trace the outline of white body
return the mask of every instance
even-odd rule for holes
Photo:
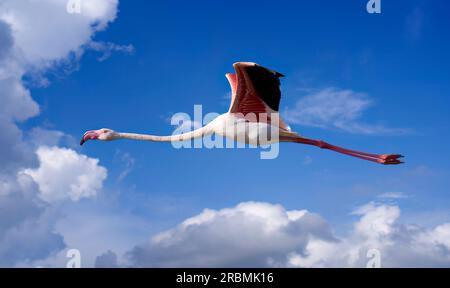
[[[253,145],[265,145],[279,142],[279,128],[269,124],[261,122],[251,122],[241,117],[235,117],[229,112],[220,115],[201,129],[205,129],[204,134],[210,134],[215,133],[231,140]]]

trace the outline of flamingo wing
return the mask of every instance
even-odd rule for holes
[[[262,113],[268,114],[270,119],[270,114],[274,113],[278,113],[281,96],[280,86],[280,82],[279,78],[284,76],[282,74],[259,65],[255,63],[245,62],[238,62],[233,65],[235,69],[236,73],[228,73],[226,76],[230,84],[232,92],[231,102],[229,110],[230,113],[246,115],[252,113],[258,115]],[[280,119],[279,127],[285,130],[289,130],[289,127]]]

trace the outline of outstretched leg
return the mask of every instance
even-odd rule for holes
[[[351,156],[370,161],[386,165],[392,165],[399,164],[404,163],[398,159],[404,157],[399,154],[386,154],[382,155],[374,154],[352,150],[329,144],[329,143],[320,140],[316,140],[303,137],[296,135],[287,135],[280,137],[280,141],[285,142],[292,142],[309,145],[316,146],[322,149],[326,149],[334,151]]]

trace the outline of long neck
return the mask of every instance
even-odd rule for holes
[[[209,129],[206,129],[206,127],[201,127],[201,128],[185,133],[181,134],[166,136],[161,136],[145,134],[127,133],[117,132],[115,139],[129,139],[145,141],[162,142],[180,142],[189,140],[202,137],[208,133]]]

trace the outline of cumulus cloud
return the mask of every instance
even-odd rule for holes
[[[69,198],[74,201],[84,198],[94,197],[98,191],[102,189],[103,182],[107,176],[107,170],[103,167],[98,165],[99,160],[87,157],[87,156],[80,154],[73,150],[65,148],[43,146],[38,148],[37,153],[40,165],[35,169],[26,169],[20,172],[29,176],[38,184],[41,198],[49,202],[63,200]]]
[[[44,145],[49,146],[56,146],[60,144],[64,140],[72,140],[71,136],[66,134],[61,131],[55,130],[51,130],[40,127],[34,127],[24,135],[29,139],[30,144],[32,144],[35,149],[39,147]],[[69,142],[71,141],[66,141]]]
[[[85,48],[89,46],[95,33],[106,28],[107,24],[115,19],[117,12],[118,0],[102,0],[82,1],[82,14],[68,14],[66,8],[66,1],[46,0],[39,1],[23,0],[0,0],[0,104],[0,128],[2,132],[0,136],[0,143],[2,148],[0,152],[1,170],[15,170],[21,165],[27,166],[33,162],[33,152],[29,150],[23,138],[23,134],[16,124],[35,116],[39,113],[39,106],[32,98],[29,90],[24,84],[23,78],[28,73],[42,73],[60,63],[81,56]]]
[[[36,115],[39,110],[38,106],[32,99],[29,92],[22,86],[20,78],[19,78],[7,68],[12,66],[10,56],[12,52],[13,40],[12,31],[10,26],[0,20],[0,103],[0,131],[2,131],[0,138],[0,161],[3,165],[0,165],[0,172],[10,171],[16,169],[24,162],[29,163],[32,159],[32,154],[26,148],[22,140],[22,131],[15,125],[14,121],[22,121]]]
[[[19,179],[2,174],[0,177],[0,267],[10,267],[19,262],[23,262],[32,261],[45,258],[61,249],[65,246],[63,236],[53,231],[57,212],[52,209],[43,201],[38,196],[37,188],[33,180],[26,175],[22,175]],[[27,189],[22,189],[19,180]]]
[[[95,264],[94,263],[95,268],[114,268],[118,267],[118,263],[117,256],[115,253],[110,250],[108,250],[108,251],[96,257]]]
[[[54,231],[54,225],[56,217],[51,212],[51,210],[45,209],[39,214],[37,218],[27,218],[22,222],[6,231],[0,240],[0,266],[14,266],[18,261],[27,262],[48,257],[50,255],[57,252],[65,247],[64,239],[62,235]]]
[[[91,41],[92,35],[96,32],[105,29],[107,24],[115,19],[117,11],[118,0],[99,0],[81,1],[81,13],[68,13],[66,5],[68,1],[48,0],[35,1],[29,0],[2,0],[1,6],[0,19],[9,24],[13,32],[16,51],[16,55],[19,59],[27,64],[35,66],[46,66],[50,65],[52,61],[58,61],[66,59],[70,53],[74,53],[78,54],[82,53],[83,46]]]
[[[56,145],[64,133],[42,129],[29,132],[19,128],[18,123],[23,122],[39,114],[39,106],[33,99],[29,89],[23,79],[27,77],[41,79],[40,83],[49,84],[42,76],[48,70],[78,60],[93,40],[95,33],[104,29],[116,18],[118,0],[98,0],[82,1],[82,14],[68,14],[66,8],[67,1],[51,0],[0,0],[0,132],[0,164],[0,266],[9,266],[45,258],[65,247],[62,235],[55,232],[54,225],[58,215],[53,206],[42,199],[51,200],[62,197],[77,199],[96,194],[107,172],[95,160],[79,154],[73,151],[55,147],[46,149],[41,145]],[[59,170],[59,176],[66,179],[67,183],[59,182],[51,170],[54,165],[65,165],[61,170],[67,173],[76,173],[70,177]],[[115,46],[106,45],[103,54],[109,49],[117,50]],[[47,137],[41,137],[45,134],[54,137],[52,141]],[[81,162],[76,164],[69,160]],[[95,185],[88,188],[84,185]],[[35,153],[37,146],[41,148]],[[93,177],[85,173],[93,173]]]
[[[212,266],[224,267],[229,266],[269,266],[273,263],[283,261],[287,254],[294,251],[301,251],[312,238],[317,237],[330,242],[335,241],[325,221],[319,216],[304,210],[296,211],[286,211],[282,206],[265,203],[247,202],[234,207],[217,211],[207,209],[197,216],[187,219],[175,228],[157,235],[151,239],[149,243],[137,246],[128,254],[134,266],[160,266],[164,267],[191,266],[199,267]]]
[[[335,129],[353,133],[368,134],[403,133],[407,130],[391,128],[381,125],[368,124],[361,121],[361,116],[373,103],[372,99],[366,94],[353,91],[334,88],[326,88],[321,90],[313,92],[299,99],[293,108],[287,108],[284,113],[285,118],[292,123],[327,129]]]
[[[360,218],[353,223],[352,229],[343,237],[336,236],[331,226],[319,215],[303,210],[287,210],[282,206],[268,203],[246,202],[233,207],[220,210],[205,210],[198,215],[187,219],[176,227],[156,235],[146,243],[135,246],[127,255],[130,264],[139,267],[147,266],[178,267],[192,266],[199,267],[266,267],[270,266],[281,267],[365,267],[372,256],[369,251],[379,253],[381,267],[409,267],[450,266],[450,223],[445,223],[429,230],[415,225],[404,225],[399,222],[400,210],[398,206],[371,202],[356,209],[352,214]]]

